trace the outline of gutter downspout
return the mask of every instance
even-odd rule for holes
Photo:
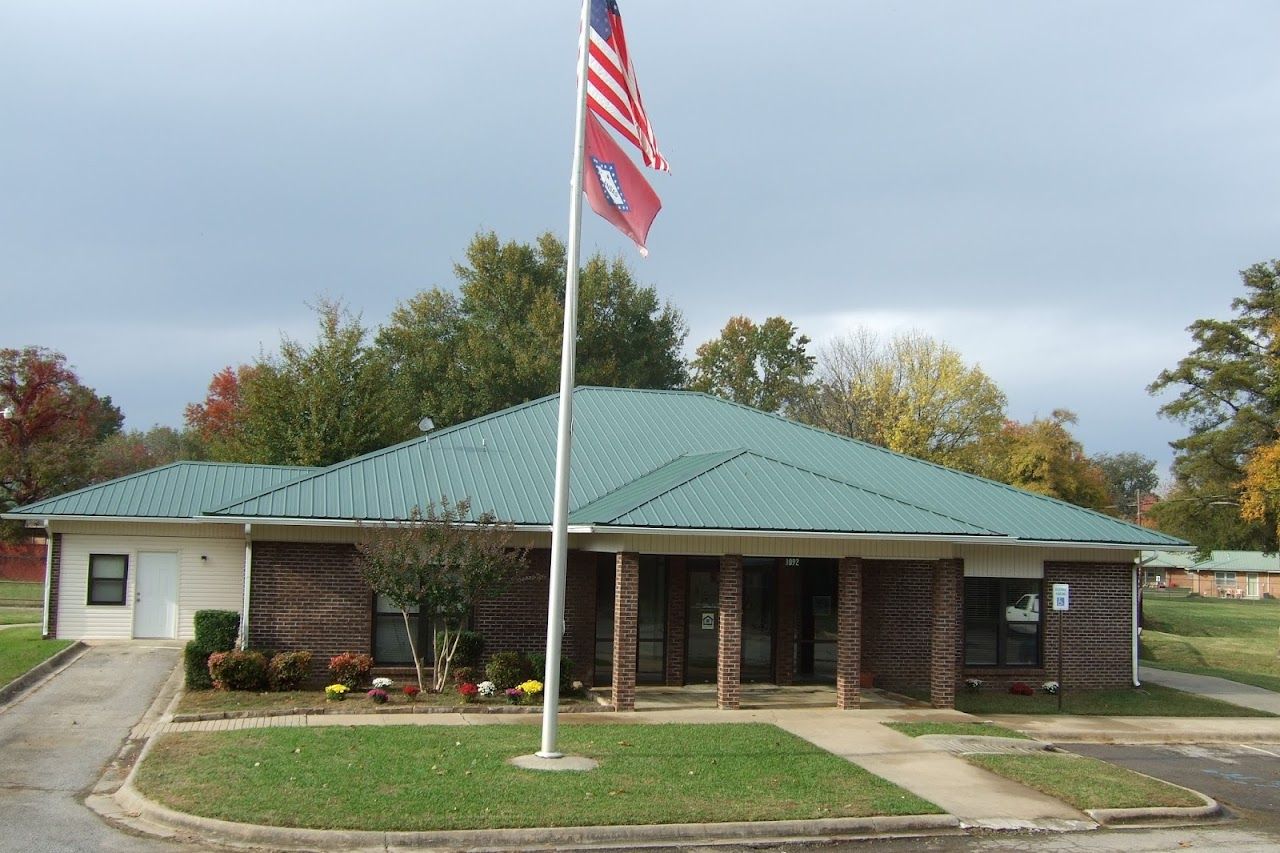
[[[1135,561],[1132,573],[1132,681],[1134,687],[1141,687],[1139,656],[1140,650],[1139,645],[1141,629],[1139,625],[1141,615],[1139,600],[1139,578],[1144,566],[1155,559],[1154,555],[1145,559],[1139,556]]]
[[[41,634],[42,638],[49,639],[52,572],[52,559],[54,547],[49,519],[44,519],[42,523],[45,532],[46,544],[46,557]]]
[[[238,645],[241,650],[247,650],[249,635],[249,618],[252,558],[252,525],[247,523],[244,525],[245,545],[245,551],[243,571],[243,584],[242,607]]]

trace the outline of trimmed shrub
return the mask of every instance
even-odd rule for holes
[[[499,690],[505,690],[511,688],[528,679],[532,673],[532,668],[527,658],[518,652],[512,651],[495,653],[490,659],[485,670],[489,680],[493,682]]]
[[[235,648],[239,633],[240,615],[237,611],[219,610],[198,610],[194,615],[195,642],[208,653],[231,651]]]
[[[477,668],[483,663],[485,640],[482,634],[474,631],[465,630],[460,633],[453,660],[455,665]]]
[[[335,682],[346,686],[354,691],[368,675],[373,665],[373,661],[371,655],[345,652],[331,658],[328,667],[329,672],[333,675]]]
[[[574,665],[571,659],[563,655],[560,659],[559,684],[559,695],[567,695],[573,692],[572,688]],[[541,680],[545,674],[546,657],[544,653],[531,653],[529,658],[533,672],[533,678]]]
[[[450,667],[449,677],[455,684],[474,683],[478,680],[484,680],[476,678],[478,672],[475,667],[467,666]]]
[[[277,691],[297,690],[309,676],[312,652],[300,651],[278,653],[271,658],[267,668],[267,676],[270,689]]]
[[[208,667],[215,689],[254,691],[263,690],[267,685],[267,659],[261,652],[251,651],[214,652],[209,658]]]
[[[196,641],[192,640],[185,645],[183,654],[185,675],[185,687],[190,690],[208,690],[213,686],[208,667],[209,652],[199,645]]]

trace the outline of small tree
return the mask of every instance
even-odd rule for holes
[[[479,600],[499,594],[523,577],[527,564],[525,551],[511,547],[513,527],[499,523],[489,511],[472,518],[469,499],[451,503],[443,497],[439,505],[429,504],[425,513],[415,506],[407,520],[364,527],[357,547],[363,576],[375,592],[387,598],[402,613],[420,689],[424,687],[421,659],[410,623],[410,611],[417,606],[420,619],[438,619],[434,657],[433,690],[440,691],[447,682],[449,669],[469,613]]]

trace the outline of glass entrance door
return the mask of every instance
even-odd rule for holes
[[[717,680],[719,607],[718,560],[690,559],[687,564],[688,594],[685,682],[690,684],[713,683]]]

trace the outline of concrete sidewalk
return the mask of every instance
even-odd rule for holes
[[[1140,669],[1140,680],[1257,710],[1280,714],[1280,693],[1222,678],[1147,667]]]
[[[1023,732],[1036,739],[1049,742],[1144,743],[1210,743],[1217,742],[1246,743],[1280,743],[1280,718],[1226,718],[1141,717],[1048,715],[985,715],[980,718]]]

